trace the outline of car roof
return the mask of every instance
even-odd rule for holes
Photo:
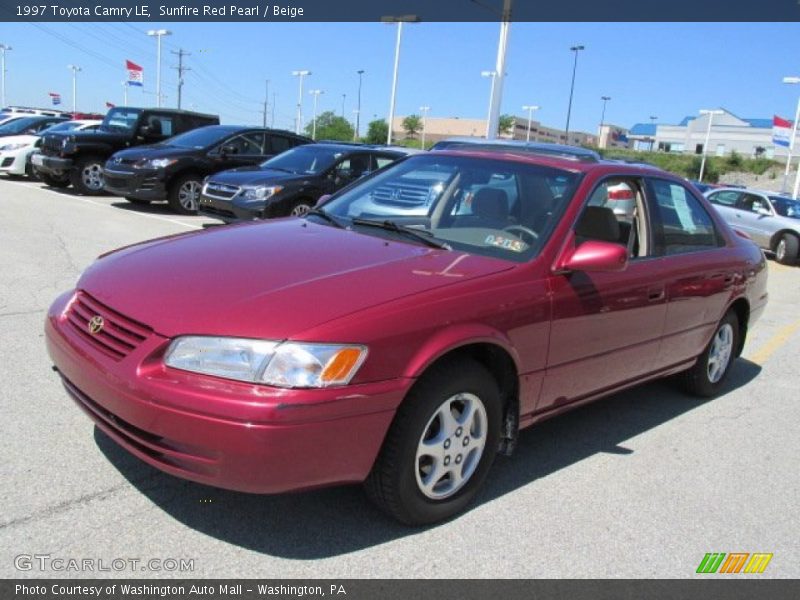
[[[366,144],[328,140],[321,140],[307,147],[312,147],[315,145],[322,145],[342,151],[344,153],[354,153],[362,151],[383,152],[389,154],[395,154],[399,156],[405,154],[401,148]]]
[[[435,144],[432,150],[440,151],[452,148],[456,146],[474,146],[489,151],[495,151],[514,150],[534,154],[542,154],[561,157],[575,161],[596,162],[602,159],[596,151],[585,148],[561,144],[538,142],[530,142],[519,140],[495,139],[487,139],[464,136],[457,136],[443,139]]]

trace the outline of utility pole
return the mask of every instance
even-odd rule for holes
[[[263,108],[263,120],[262,125],[265,129],[267,126],[268,99],[269,95],[269,84],[270,80],[266,78],[265,83],[265,96]]]
[[[276,96],[277,96],[276,92],[273,92],[272,97],[271,117],[270,120],[270,127],[274,128],[275,122],[275,116]]]
[[[0,93],[0,108],[4,108],[6,105],[6,85],[5,81],[6,69],[6,52],[14,49],[10,46],[5,44],[0,44],[0,71],[2,75],[2,90]]]
[[[177,51],[172,50],[171,53],[178,56],[178,67],[171,67],[178,71],[177,96],[177,109],[181,108],[182,89],[183,83],[184,85],[183,73],[191,69],[183,66],[183,57],[191,55],[191,53],[185,52],[182,48]]]

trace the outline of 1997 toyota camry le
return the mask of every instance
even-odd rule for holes
[[[305,216],[224,227],[137,244],[101,256],[49,310],[45,329],[49,353],[68,393],[107,435],[140,459],[168,473],[213,486],[256,493],[274,493],[363,481],[369,496],[386,512],[409,525],[435,522],[460,512],[477,493],[497,452],[510,453],[520,429],[590,401],[655,378],[679,374],[689,392],[710,397],[720,390],[748,332],[767,304],[765,257],[752,241],[733,231],[689,184],[665,172],[645,166],[498,151],[460,149],[414,155],[361,180],[323,202]],[[622,184],[632,191],[634,209],[618,216],[608,194]]]

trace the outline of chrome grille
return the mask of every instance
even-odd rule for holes
[[[424,185],[406,183],[392,182],[376,188],[372,193],[372,197],[375,202],[382,204],[407,207],[412,206],[416,207],[428,204],[430,196],[430,186]]]
[[[216,182],[207,182],[203,189],[203,194],[213,198],[227,200],[232,198],[240,191],[240,187]]]
[[[84,292],[78,292],[69,307],[66,316],[68,322],[79,335],[102,353],[116,360],[121,360],[142,343],[150,334],[152,330],[146,326],[130,319],[102,304]],[[95,333],[90,333],[90,321],[96,317],[102,317],[103,325],[101,329]]]

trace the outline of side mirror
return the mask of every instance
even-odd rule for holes
[[[325,203],[330,199],[332,195],[330,194],[325,194],[321,196],[320,196],[315,205],[317,207],[321,206]]]
[[[577,271],[590,272],[618,272],[626,269],[628,261],[628,249],[620,244],[602,241],[588,240],[572,251],[567,253],[557,270],[561,272]]]

